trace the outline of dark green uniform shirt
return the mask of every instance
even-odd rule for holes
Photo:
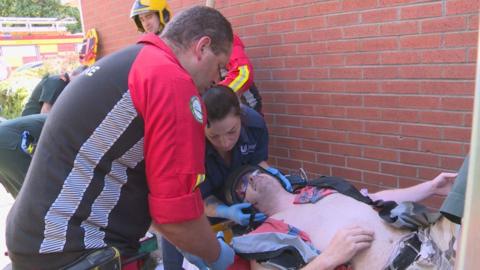
[[[63,90],[68,83],[68,78],[67,81],[61,80],[61,76],[57,75],[52,75],[50,76],[45,76],[37,85],[34,89],[22,113],[22,117],[23,116],[40,113],[42,107],[45,102],[53,105],[57,98]]]

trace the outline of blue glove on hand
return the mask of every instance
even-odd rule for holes
[[[233,249],[229,245],[224,242],[223,237],[223,233],[219,232],[217,235],[217,239],[220,245],[220,252],[219,256],[216,261],[209,265],[203,260],[199,257],[183,251],[179,250],[189,262],[195,265],[200,270],[224,270],[228,268],[234,262],[234,258],[235,254]]]
[[[240,225],[245,226],[249,224],[250,218],[250,214],[246,214],[242,212],[242,209],[250,208],[251,204],[249,203],[240,203],[229,206],[221,204],[216,207],[216,211],[217,217],[225,218],[231,220]],[[261,213],[256,213],[254,219],[255,223],[256,222],[265,220],[267,218],[265,214]]]
[[[223,270],[227,269],[230,265],[234,263],[234,259],[235,253],[233,249],[228,244],[224,242],[224,239],[223,232],[219,232],[217,235],[217,239],[220,245],[221,251],[220,249],[220,254],[216,261],[212,263],[209,267],[212,270]]]
[[[290,182],[286,177],[286,176],[282,174],[279,170],[273,167],[269,167],[265,169],[267,171],[278,178],[282,183],[282,186],[289,192],[293,192],[293,190],[292,186]]]

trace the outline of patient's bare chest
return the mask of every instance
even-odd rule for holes
[[[381,220],[376,212],[369,206],[359,202],[349,197],[339,194],[333,194],[326,197],[314,204],[309,204],[295,205],[288,210],[273,216],[274,218],[283,220],[287,223],[296,227],[305,232],[310,236],[313,243],[320,251],[326,248],[337,231],[342,228],[359,225],[369,229],[374,229],[375,233],[375,240],[370,249],[354,258],[354,266],[357,265],[356,269],[364,269],[364,267],[372,267],[371,269],[381,268],[380,264],[383,266],[391,252],[393,245],[405,232],[392,228]],[[377,263],[370,263],[369,260],[375,260]]]

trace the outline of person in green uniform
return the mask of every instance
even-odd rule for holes
[[[34,89],[22,112],[22,116],[27,116],[27,115],[43,113],[48,113],[51,109],[56,100],[60,94],[72,79],[86,69],[86,66],[80,66],[74,70],[71,74],[65,73],[61,75],[50,75],[44,76]]]
[[[46,119],[46,114],[36,114],[5,121],[0,124],[0,181],[7,191],[14,197],[16,197],[22,185],[30,164],[32,155],[36,144],[40,136],[41,131]]]

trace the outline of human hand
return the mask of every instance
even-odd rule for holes
[[[228,268],[234,262],[234,258],[235,254],[233,249],[229,245],[224,242],[224,235],[223,232],[217,233],[217,240],[220,246],[220,253],[216,261],[208,265],[204,260],[197,256],[184,251],[178,249],[189,262],[194,265],[200,270],[223,270]]]
[[[430,180],[431,186],[431,193],[437,195],[441,195],[445,196],[449,193],[458,174],[454,173],[443,172],[434,178],[434,179]]]
[[[234,261],[235,252],[234,251],[229,245],[224,242],[224,237],[223,232],[219,232],[217,235],[217,239],[220,245],[221,250],[219,256],[216,261],[209,265],[209,269],[214,270],[223,270],[228,268]]]
[[[365,249],[370,247],[374,238],[374,232],[370,230],[363,228],[359,226],[354,226],[341,229],[336,233],[325,250],[317,257],[324,265],[326,260],[328,261],[327,265],[329,265],[332,269],[351,260],[357,253]]]
[[[249,203],[240,203],[228,206],[221,204],[216,207],[216,211],[217,217],[220,217],[232,220],[236,223],[245,226],[249,224],[250,218],[250,214],[246,214],[242,212],[242,209],[250,208],[251,204]],[[265,214],[261,213],[256,213],[254,219],[256,222],[265,220],[267,218]]]

